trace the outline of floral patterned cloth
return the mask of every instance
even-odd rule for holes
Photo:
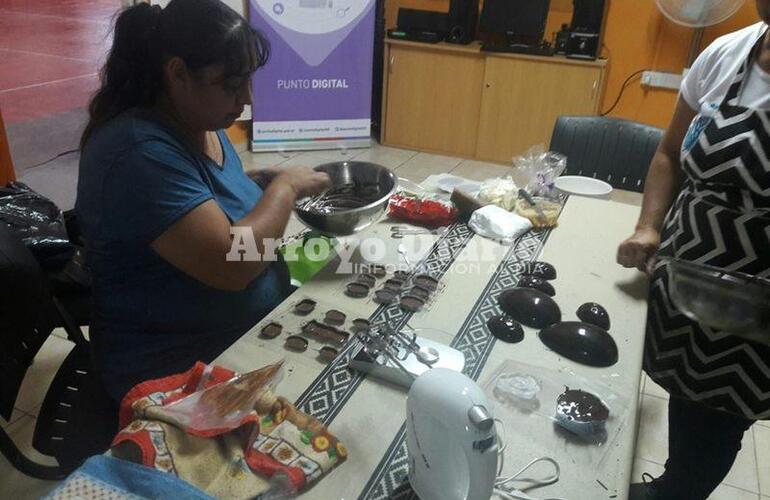
[[[231,428],[191,429],[169,405],[203,389],[207,389],[232,379],[237,374],[225,368],[198,363],[186,373],[139,384],[128,393],[121,404],[120,425],[123,430],[114,438],[112,452],[114,456],[140,463],[176,475],[211,495],[221,498],[240,498],[253,497],[280,488],[291,494],[297,493],[322,477],[347,458],[346,448],[320,421],[297,410],[290,402],[267,389],[261,390],[252,410],[239,419],[239,423]],[[262,370],[275,369],[276,364]]]

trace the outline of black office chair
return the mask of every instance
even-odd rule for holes
[[[49,466],[37,463],[27,458],[5,432],[0,428],[0,450],[15,468],[28,475],[43,479],[61,479],[78,466],[88,457],[106,450],[117,430],[118,409],[103,389],[98,376],[92,373],[89,345],[77,324],[59,300],[51,293],[47,279],[31,252],[4,225],[0,224],[0,337],[0,414],[6,421],[10,419],[19,390],[28,368],[53,329],[62,324],[74,346],[57,372],[47,392],[37,420],[32,444],[39,451],[56,459],[59,466]]]
[[[636,122],[614,118],[590,116],[562,116],[557,119],[549,149],[567,155],[567,167],[563,175],[579,175],[593,177],[606,181],[615,188],[639,192],[643,192],[645,180],[649,166],[663,134],[663,130]]]

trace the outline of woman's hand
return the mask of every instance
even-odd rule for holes
[[[247,176],[250,178],[263,189],[264,189],[280,174],[281,170],[275,167],[270,167],[266,168],[262,168],[246,172]]]
[[[283,170],[278,174],[273,182],[283,182],[289,185],[293,189],[298,199],[319,194],[331,187],[332,183],[330,177],[324,172],[319,172],[307,167],[296,167]]]
[[[635,267],[643,272],[650,273],[654,257],[660,245],[660,234],[657,230],[650,228],[639,228],[633,235],[621,243],[618,249],[617,257],[617,261],[620,265],[630,268]]]

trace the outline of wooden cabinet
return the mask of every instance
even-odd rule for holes
[[[596,113],[599,91],[603,72],[601,68],[582,65],[570,65],[523,59],[515,59],[499,57],[487,57],[478,133],[476,155],[479,159],[507,162],[536,144],[542,143],[547,149],[556,119],[561,115],[590,115]]]
[[[462,156],[471,156],[475,154],[484,67],[484,59],[479,54],[424,50],[420,47],[394,46],[386,54],[386,66],[387,80],[385,109],[384,142],[417,149],[435,150]]]
[[[478,44],[463,46],[440,44],[433,45],[390,40],[386,41],[382,139],[384,144],[431,152],[505,163],[537,143],[548,146],[556,118],[561,115],[596,115],[604,86],[606,61],[580,61],[557,57],[542,57],[514,54],[489,54],[481,52]]]

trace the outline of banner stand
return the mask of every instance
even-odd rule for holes
[[[371,0],[250,0],[250,21],[253,27],[263,33],[270,42],[271,54],[267,65],[256,72],[252,80],[253,94],[252,118],[253,124],[251,149],[255,152],[299,150],[367,148],[371,146],[371,107],[375,3]]]

